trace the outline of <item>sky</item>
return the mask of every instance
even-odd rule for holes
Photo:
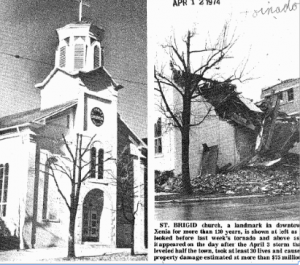
[[[53,68],[55,52],[57,41],[56,29],[78,20],[78,2],[71,0],[2,0],[0,11],[0,84],[1,91],[0,102],[0,117],[19,112],[40,107],[40,91],[33,86],[41,82]],[[133,0],[122,1],[114,0],[90,0],[90,8],[84,7],[83,12],[83,17],[91,18],[95,24],[105,29],[104,50],[105,67],[115,80],[125,87],[119,93],[119,102],[118,111],[129,126],[141,137],[147,137],[147,125],[146,121],[147,113],[147,5],[146,0],[137,1]],[[9,55],[19,55],[23,58],[18,59]]]
[[[234,35],[237,41],[231,52],[232,58],[225,63],[220,65],[220,70],[225,76],[237,69],[246,62],[245,77],[250,81],[242,83],[236,82],[237,88],[245,97],[258,101],[260,97],[261,88],[269,87],[288,79],[299,78],[299,16],[300,6],[297,0],[220,0],[220,5],[207,5],[207,0],[186,0],[186,5],[174,5],[179,0],[152,0],[151,15],[156,14],[152,24],[153,32],[153,49],[154,63],[159,67],[164,66],[168,68],[169,63],[168,56],[164,53],[161,45],[166,44],[171,36],[175,37],[179,46],[188,30],[194,30],[197,34],[192,40],[193,49],[202,48],[206,40],[214,42],[221,31],[226,21],[229,22],[230,36]],[[199,60],[193,60],[194,67],[199,64]],[[283,9],[286,4],[289,8]]]

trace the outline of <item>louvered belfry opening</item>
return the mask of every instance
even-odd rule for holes
[[[84,66],[84,44],[75,44],[74,55],[74,70],[79,70],[83,68]]]
[[[95,46],[94,49],[94,69],[99,67],[100,65],[100,50],[98,46]]]
[[[60,52],[59,65],[62,69],[63,68],[66,66],[66,46],[64,46],[60,48]]]

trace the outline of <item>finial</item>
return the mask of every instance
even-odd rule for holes
[[[82,15],[83,5],[84,5],[88,7],[90,7],[90,1],[88,0],[77,0],[75,1],[79,2],[79,21],[80,23],[82,19]]]

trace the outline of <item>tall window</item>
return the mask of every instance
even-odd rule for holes
[[[95,46],[94,49],[94,68],[98,68],[100,65],[100,50],[98,46]]]
[[[59,62],[59,66],[62,68],[66,66],[66,46],[64,46],[60,48],[60,55]]]
[[[4,164],[6,165],[0,164],[0,216],[4,217],[6,216],[7,206],[8,185],[9,167],[8,163]]]
[[[90,153],[90,160],[91,158],[90,165],[90,178],[96,178],[96,175],[98,179],[103,179],[104,171],[104,151],[103,149],[99,149],[97,154],[97,151],[95,147],[92,147]]]
[[[294,95],[293,88],[292,88],[288,90],[287,93],[288,97],[288,101],[290,101],[294,100]]]
[[[161,118],[158,118],[157,123],[155,125],[155,154],[161,154],[162,152],[162,133]]]
[[[103,173],[104,159],[103,161],[104,155],[104,151],[103,149],[99,149],[98,152],[98,179],[103,179]]]
[[[51,162],[50,158],[47,162],[45,167],[44,182],[43,204],[42,215],[43,220],[52,221],[56,221],[58,220],[59,200],[59,194],[58,194],[54,179],[52,175],[53,173],[51,169]],[[56,178],[59,175],[55,175]]]
[[[95,178],[96,176],[96,148],[94,147],[91,148],[91,154],[90,152],[91,156],[90,169],[91,173],[90,171],[90,176],[91,178]]]
[[[82,44],[75,44],[74,57],[74,68],[75,70],[79,70],[83,68],[84,66],[84,45]]]

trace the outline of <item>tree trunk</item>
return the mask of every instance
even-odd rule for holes
[[[193,191],[190,182],[189,156],[190,138],[190,132],[191,110],[191,97],[190,93],[191,89],[191,84],[190,75],[187,76],[189,76],[186,81],[185,88],[185,93],[183,97],[183,101],[182,122],[182,127],[181,132],[182,142],[181,147],[182,145],[182,180],[184,192],[187,194],[192,194]],[[189,70],[189,37],[188,40],[188,57],[188,72]]]
[[[192,194],[192,188],[190,182],[190,178],[189,159],[189,142],[190,138],[189,134],[189,130],[183,130],[182,135],[182,180],[184,192],[188,194]]]
[[[75,224],[76,214],[72,208],[70,212],[69,227],[69,231],[68,248],[68,258],[75,258]]]
[[[134,248],[135,244],[134,239],[135,232],[134,228],[135,224],[135,218],[131,223],[132,228],[131,235],[131,255],[135,255],[135,246]]]

